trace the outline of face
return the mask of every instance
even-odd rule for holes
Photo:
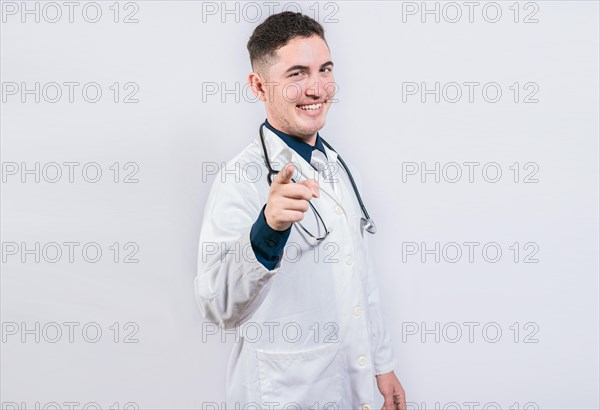
[[[268,122],[277,129],[289,134],[300,138],[311,145],[315,144],[317,131],[325,125],[325,119],[336,89],[333,72],[333,65],[329,49],[326,44],[318,35],[306,38],[298,37],[291,40],[283,47],[278,50],[276,62],[267,69],[266,78],[257,73],[251,73],[248,79],[255,94],[265,102]]]

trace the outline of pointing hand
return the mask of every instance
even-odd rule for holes
[[[310,199],[319,197],[319,183],[313,180],[303,180],[296,183],[291,181],[295,169],[293,163],[288,163],[281,170],[273,181],[270,187],[267,204],[265,210],[265,217],[268,225],[275,230],[280,231],[287,230],[293,222],[297,222],[303,220],[304,214],[309,208],[309,201]]]

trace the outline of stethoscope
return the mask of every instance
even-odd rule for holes
[[[353,189],[356,197],[360,205],[363,215],[361,218],[361,226],[368,232],[372,234],[376,234],[376,226],[374,222],[370,217],[361,197],[352,175],[341,156],[338,153],[337,158],[349,177]],[[272,183],[272,176],[278,174],[279,171],[273,169],[271,166],[264,139],[263,130],[264,122],[259,127],[259,131],[265,159],[265,163],[268,170],[267,179],[270,187]],[[307,233],[318,241],[324,239],[330,232],[326,229],[325,235],[321,237],[315,237],[300,224],[300,227]],[[309,200],[309,204],[324,226],[326,227],[320,215]],[[322,137],[321,140],[326,147],[337,153]]]

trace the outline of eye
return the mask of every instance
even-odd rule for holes
[[[301,72],[295,72],[291,74],[288,76],[291,77],[297,76],[301,74]]]
[[[325,67],[320,71],[332,72],[332,67]]]

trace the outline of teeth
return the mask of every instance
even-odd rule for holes
[[[311,104],[313,105],[308,105],[300,106],[298,107],[304,110],[315,110],[319,109],[322,105],[323,104]]]

